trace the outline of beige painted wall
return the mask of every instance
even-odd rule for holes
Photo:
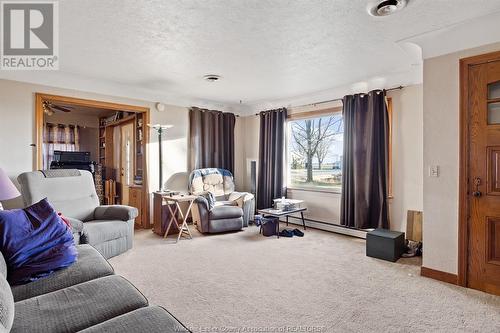
[[[458,266],[458,198],[459,156],[459,59],[471,56],[500,50],[500,43],[458,52],[425,60],[424,65],[423,97],[424,117],[424,148],[423,153],[424,171],[424,226],[423,231],[424,247],[423,266],[430,268],[456,274]],[[430,165],[439,165],[441,173],[439,177],[435,178],[428,177]]]
[[[404,231],[406,227],[406,213],[407,209],[419,210],[423,209],[422,158],[422,125],[422,116],[423,112],[422,103],[422,84],[395,91],[391,91],[389,95],[393,100],[394,117],[393,122],[393,188],[394,198],[390,202],[391,229]],[[306,201],[308,209],[305,217],[332,224],[340,224],[340,193],[305,191],[307,190],[289,190],[287,195],[291,198],[302,199]],[[249,161],[258,160],[259,140],[259,117],[255,116],[244,117],[245,124],[244,129],[246,162],[244,176],[245,191],[250,189],[250,178]],[[307,108],[289,108],[289,113],[294,113],[315,110],[321,107],[311,107]],[[335,103],[320,105],[324,108],[340,105]]]
[[[163,165],[164,179],[168,181],[178,177],[178,184],[186,184],[188,169],[187,161],[188,129],[188,108],[177,106],[167,105],[165,111],[159,112],[155,110],[153,101],[136,100],[58,88],[6,80],[0,80],[0,165],[14,181],[20,173],[33,170],[35,163],[35,149],[29,145],[35,142],[34,109],[34,94],[37,92],[128,104],[149,107],[151,111],[151,124],[170,124],[175,125],[164,135],[163,154],[164,158]],[[149,158],[150,192],[158,190],[158,138],[155,132],[151,130],[150,144],[148,148]],[[20,199],[5,203],[6,208],[18,207],[22,205]],[[243,160],[243,150],[238,145],[235,154],[235,161]],[[238,132],[241,128],[240,118],[237,118],[236,131],[236,136],[241,142],[241,136]],[[236,178],[242,172],[241,165],[237,163],[237,168],[235,172]]]
[[[401,90],[389,91],[387,95],[392,98],[393,107],[392,146],[393,156],[392,161],[393,197],[390,201],[390,207],[391,229],[402,231],[406,231],[407,210],[423,211],[423,177],[422,173],[423,163],[423,85],[416,85],[406,87]]]

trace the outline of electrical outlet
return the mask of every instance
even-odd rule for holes
[[[431,165],[429,168],[429,177],[439,177],[440,173],[440,169],[439,165]]]

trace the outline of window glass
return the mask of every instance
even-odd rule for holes
[[[288,126],[287,154],[288,168],[288,187],[292,188],[341,189],[343,149],[343,120],[341,112],[330,115],[289,121]]]

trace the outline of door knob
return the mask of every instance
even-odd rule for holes
[[[474,180],[475,191],[472,194],[473,196],[478,198],[482,196],[482,193],[479,189],[480,184],[481,186],[481,179],[478,177],[477,176]]]

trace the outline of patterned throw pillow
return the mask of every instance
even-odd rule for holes
[[[10,284],[23,284],[51,274],[53,271],[70,266],[77,258],[77,251],[73,241],[72,231],[56,212],[46,198],[26,209],[19,209],[0,211],[0,250],[5,258],[8,270],[7,278]]]

